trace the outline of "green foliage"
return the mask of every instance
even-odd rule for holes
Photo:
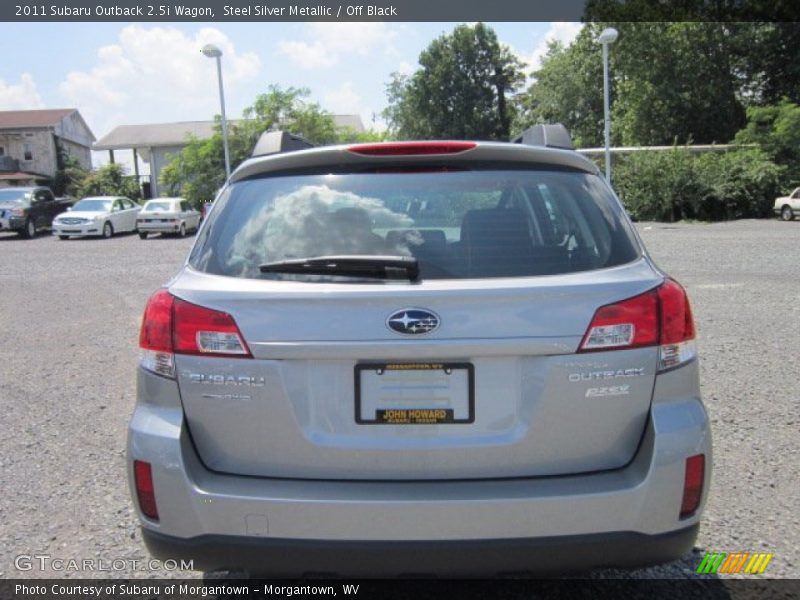
[[[493,29],[481,23],[474,25],[459,25],[449,34],[444,34],[435,40],[420,54],[419,61],[421,68],[411,75],[393,74],[387,89],[389,106],[383,113],[390,125],[390,131],[398,137],[412,139],[508,139],[514,110],[509,98],[523,82],[521,64],[508,48],[500,44]]]
[[[577,147],[591,147],[603,145],[603,107],[602,64],[594,39],[597,33],[593,24],[585,26],[572,45],[566,47],[558,41],[550,43],[547,54],[543,58],[541,68],[533,74],[537,82],[525,93],[515,99],[519,109],[515,117],[513,131],[520,132],[536,123],[562,123],[567,127]]]
[[[228,123],[229,150],[232,170],[249,157],[258,139],[263,132],[273,129],[284,129],[300,136],[315,144],[329,144],[338,142],[343,134],[336,129],[332,116],[315,103],[309,103],[304,99],[310,94],[307,89],[290,88],[283,90],[277,86],[270,86],[268,92],[257,96],[253,104],[244,111],[242,120]],[[206,140],[193,139],[161,172],[161,183],[169,193],[184,197],[197,207],[213,199],[225,180],[224,152],[220,118],[217,118],[214,135]]]
[[[601,30],[608,26],[614,26],[621,33],[609,52],[612,111],[612,143],[616,145],[665,145],[693,140],[697,143],[728,142],[744,123],[744,110],[741,105],[740,62],[737,58],[741,45],[732,29],[721,23],[627,22],[625,23],[587,23],[569,47],[552,43],[539,71],[532,73],[536,81],[517,99],[523,110],[515,123],[515,132],[541,122],[563,122],[568,128],[579,146],[601,146],[603,130],[603,100],[602,47],[596,40]]]
[[[770,160],[764,152],[756,148],[745,148],[722,153],[711,152],[695,155],[685,148],[676,147],[670,151],[639,152],[624,156],[617,161],[614,173],[614,186],[626,207],[634,217],[641,220],[674,221],[682,219],[693,219],[713,221],[743,218],[765,217],[771,214],[772,204],[780,189],[784,170]]]
[[[697,218],[711,220],[730,219],[771,216],[775,198],[779,196],[785,169],[771,161],[764,152],[756,148],[749,148],[721,154],[707,154],[699,156],[696,166],[699,177],[709,188],[695,210]]]
[[[777,105],[761,107],[750,107],[747,112],[748,125],[736,135],[736,141],[740,143],[753,143],[759,145],[763,150],[773,161],[786,167],[790,185],[800,182],[800,106],[785,99]]]
[[[67,156],[61,161],[54,177],[52,187],[53,191],[56,196],[63,196],[78,197],[86,179],[91,173],[82,167],[77,159],[73,157]]]
[[[615,75],[613,121],[618,140],[624,145],[656,145],[693,142],[701,144],[729,142],[745,123],[744,110],[738,98],[732,62],[732,35],[723,23],[672,23],[613,23],[620,31],[620,37],[611,50]]]
[[[107,164],[92,172],[84,179],[76,190],[75,197],[100,196],[124,196],[137,201],[141,198],[140,189],[134,177],[127,176],[126,171],[121,164]]]
[[[348,128],[339,129],[337,143],[374,143],[388,141],[394,138],[389,131],[380,132],[373,130],[367,130],[360,133]]]
[[[64,148],[57,137],[55,140],[56,150],[56,171],[52,185],[52,190],[56,196],[65,196],[77,197],[85,180],[89,176],[89,172],[81,166],[77,158],[70,155]]]

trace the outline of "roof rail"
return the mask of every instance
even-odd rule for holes
[[[311,148],[315,145],[300,136],[283,131],[277,131],[269,131],[262,133],[254,148],[251,156],[256,157],[285,152],[291,152]]]
[[[564,149],[573,150],[575,149],[568,131],[564,125],[560,123],[554,124],[538,124],[527,129],[512,140],[513,143]]]

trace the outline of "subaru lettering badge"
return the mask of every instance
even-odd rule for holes
[[[393,331],[397,333],[411,335],[428,333],[438,328],[440,321],[439,316],[429,310],[418,308],[407,308],[396,311],[389,316],[386,322],[387,326]]]

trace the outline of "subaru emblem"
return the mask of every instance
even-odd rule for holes
[[[438,315],[429,310],[418,308],[407,308],[393,312],[387,319],[386,323],[389,328],[396,333],[412,335],[428,333],[438,328],[440,321]]]

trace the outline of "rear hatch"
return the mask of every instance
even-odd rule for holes
[[[577,353],[598,308],[642,294],[663,281],[642,253],[616,201],[597,175],[576,170],[492,168],[288,175],[245,180],[228,187],[194,249],[189,264],[168,288],[181,301],[230,315],[248,355],[178,354],[174,361],[189,432],[202,461],[214,471],[263,477],[404,480],[522,477],[588,472],[621,467],[633,458],[647,421],[658,358],[656,347]],[[330,272],[262,272],[258,265],[330,254],[336,256],[402,256],[418,259],[419,279],[403,273],[340,276]]]

